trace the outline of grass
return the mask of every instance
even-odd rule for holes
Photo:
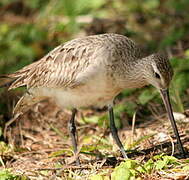
[[[5,169],[0,169],[0,180],[29,180],[29,178],[27,176],[23,175],[17,175],[13,172],[11,171],[13,170],[9,169],[3,168]]]
[[[164,154],[161,154],[159,155],[154,156],[147,161],[142,162],[135,160],[128,159],[120,163],[120,165],[116,166],[110,174],[106,174],[102,172],[99,173],[90,177],[91,180],[127,180],[142,179],[146,176],[152,175],[157,173],[158,178],[158,174],[162,174],[166,175],[168,173],[174,177],[174,174],[176,177],[176,172],[180,172],[180,176],[183,173],[189,173],[189,161],[187,160],[182,161],[172,156],[168,156]],[[178,173],[177,176],[179,175]]]

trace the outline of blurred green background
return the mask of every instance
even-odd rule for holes
[[[87,35],[104,33],[109,32],[119,33],[128,36],[140,45],[146,55],[156,52],[160,50],[165,50],[168,54],[175,71],[175,75],[171,85],[171,97],[173,106],[175,111],[182,112],[189,107],[189,0],[183,0],[115,0],[44,0],[0,0],[0,74],[9,73],[15,71],[28,64],[39,59],[59,44],[74,38]],[[142,108],[141,113],[148,114],[155,112],[160,112],[161,106],[161,102],[158,92],[152,87],[145,87],[147,88],[132,90],[127,90],[119,96],[120,100],[126,99],[122,105],[118,105],[116,111],[118,116],[122,112],[126,112],[128,117],[132,117],[137,107]],[[0,89],[0,115],[5,116],[11,107],[10,102],[5,94],[5,89]],[[17,96],[21,90],[17,90],[13,96]]]

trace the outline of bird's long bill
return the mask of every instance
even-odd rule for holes
[[[164,103],[166,110],[167,110],[168,116],[171,122],[172,127],[178,143],[180,152],[184,157],[185,155],[185,154],[183,146],[181,141],[180,138],[176,124],[173,114],[172,108],[171,105],[169,96],[169,92],[167,88],[166,90],[160,90],[160,93]]]

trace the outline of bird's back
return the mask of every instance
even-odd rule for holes
[[[60,86],[63,87],[67,87],[71,86],[75,83],[76,77],[83,73],[91,66],[99,63],[96,61],[104,61],[104,63],[114,63],[114,61],[118,61],[120,57],[124,57],[125,61],[130,61],[136,59],[140,57],[140,49],[136,46],[134,42],[128,38],[122,35],[114,34],[104,34],[100,35],[96,35],[79,38],[69,41],[66,43],[57,47],[40,60],[33,63],[21,69],[14,73],[8,75],[9,78],[15,79],[14,83],[10,87],[10,89],[15,88],[22,86],[35,87],[41,86],[54,87]]]
[[[119,87],[115,87],[114,82],[110,82],[111,80],[107,78],[108,71],[114,71],[110,68],[112,64],[121,65],[119,61],[125,61],[126,64],[139,58],[140,58],[140,49],[136,46],[134,42],[128,38],[122,35],[114,34],[104,34],[100,35],[96,35],[79,38],[69,41],[64,44],[59,46],[50,52],[44,57],[38,61],[31,64],[14,73],[7,75],[11,80],[10,87],[9,89],[16,88],[22,86],[27,86],[28,89],[39,89],[45,91],[50,88],[50,94],[58,94],[59,91],[72,92],[76,89],[81,86],[86,87],[91,95],[95,97],[95,91],[96,93],[96,99],[91,100],[92,103],[103,98],[108,88],[112,89],[112,92],[107,91],[108,97],[106,100],[111,99],[116,95],[117,95]],[[90,86],[95,86],[101,88],[101,91],[96,91],[95,88],[90,88]],[[58,92],[52,91],[52,89],[58,90]],[[82,95],[78,92],[78,98]],[[88,105],[88,102],[82,104]],[[41,96],[41,92],[37,93]]]

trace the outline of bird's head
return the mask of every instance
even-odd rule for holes
[[[167,56],[163,54],[154,54],[147,57],[148,61],[145,71],[145,78],[148,83],[151,84],[159,90],[168,89],[170,83],[173,75],[173,70],[170,64],[169,60]]]
[[[185,153],[177,128],[176,123],[174,118],[172,109],[169,96],[169,90],[168,88],[173,75],[173,71],[168,59],[165,55],[159,54],[154,54],[150,56],[149,56],[145,59],[148,61],[144,64],[147,64],[147,66],[145,66],[145,77],[146,81],[156,87],[159,91],[163,100],[164,104],[168,114],[169,119],[170,119],[173,130],[177,139],[177,142],[179,146],[180,153],[181,153],[183,157],[185,157]]]

